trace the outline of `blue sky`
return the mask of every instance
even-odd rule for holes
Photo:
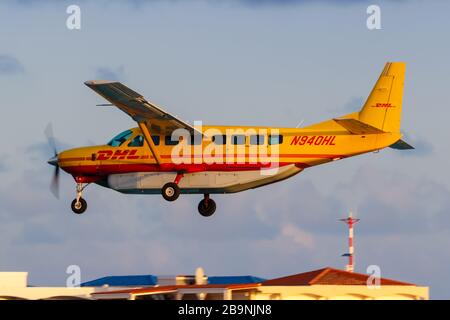
[[[32,284],[64,285],[67,265],[74,264],[81,266],[83,280],[114,274],[164,274],[193,272],[197,266],[203,266],[208,274],[251,274],[264,277],[287,275],[325,266],[344,267],[345,261],[339,256],[346,251],[346,229],[336,221],[353,208],[361,220],[356,229],[356,270],[363,273],[368,265],[379,264],[383,276],[430,286],[433,298],[450,298],[450,252],[445,248],[450,239],[450,186],[447,166],[449,155],[447,126],[450,74],[450,46],[448,42],[450,2],[442,1],[378,1],[382,11],[382,30],[369,31],[366,27],[368,1],[248,1],[79,1],[82,13],[82,30],[70,31],[65,26],[67,1],[11,1],[0,3],[0,93],[2,113],[0,131],[3,138],[0,159],[0,270],[29,270]],[[90,207],[84,216],[71,215],[69,204],[76,192],[71,176],[62,175],[60,201],[53,198],[48,187],[52,170],[45,162],[51,156],[43,132],[48,122],[52,121],[59,148],[103,143],[122,130],[136,125],[118,109],[94,107],[104,101],[83,85],[83,81],[107,77],[120,80],[171,112],[188,121],[200,120],[208,124],[225,124],[295,126],[304,118],[305,125],[360,109],[386,61],[407,61],[407,70],[402,128],[409,142],[418,148],[411,153],[386,150],[310,169],[285,182],[238,194],[216,196],[218,211],[213,219],[202,219],[196,211],[198,196],[183,196],[175,203],[168,203],[158,196],[127,196],[96,186],[89,186],[84,194]]]

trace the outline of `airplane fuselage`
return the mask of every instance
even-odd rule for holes
[[[178,184],[182,193],[230,193],[258,187],[288,178],[310,167],[385,148],[402,138],[400,133],[390,133],[359,135],[351,134],[339,125],[329,122],[326,131],[322,131],[320,125],[303,128],[237,127],[204,127],[202,132],[216,130],[213,135],[206,136],[197,143],[186,143],[183,150],[180,144],[168,137],[161,135],[151,135],[161,160],[158,164],[147,143],[133,144],[132,142],[143,135],[139,128],[130,128],[128,136],[119,146],[104,145],[71,149],[60,153],[58,160],[62,169],[73,175],[78,182],[94,182],[106,187],[125,193],[145,194],[160,193],[161,187],[181,173],[183,177]],[[219,143],[214,137],[225,135]]]

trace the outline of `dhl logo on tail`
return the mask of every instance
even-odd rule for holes
[[[373,106],[371,107],[378,108],[394,108],[394,106],[390,103],[377,103]]]

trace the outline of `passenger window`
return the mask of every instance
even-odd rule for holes
[[[153,142],[155,146],[158,146],[160,143],[160,136],[158,135],[152,135],[151,137]]]
[[[108,145],[114,147],[118,147],[120,146],[131,137],[133,133],[131,130],[128,130],[121,133],[116,136],[109,142],[108,141]]]
[[[251,135],[250,138],[250,144],[253,145],[263,145],[264,143],[264,135]]]
[[[283,142],[283,136],[281,135],[269,135],[268,139],[268,143],[269,145],[273,145],[282,144]]]
[[[244,135],[233,135],[231,138],[232,144],[237,145],[244,145],[246,141],[246,136]]]
[[[179,140],[172,140],[172,136],[165,136],[165,145],[174,146],[172,145],[177,145],[179,142]]]
[[[127,145],[130,147],[142,147],[143,145],[144,140],[143,139],[142,135],[138,135],[132,139],[132,141]]]
[[[224,145],[226,142],[226,135],[216,135],[212,137],[212,141],[217,145]]]
[[[201,145],[202,143],[202,139],[203,139],[201,134],[195,134],[190,136],[190,140],[187,142],[191,145]]]

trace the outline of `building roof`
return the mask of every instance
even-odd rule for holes
[[[157,277],[152,275],[111,276],[101,278],[81,284],[82,287],[99,287],[107,285],[121,287],[140,287],[127,290],[114,291],[114,292],[133,293],[137,292],[141,293],[148,292],[155,290],[159,292],[162,290],[176,290],[184,288],[208,288],[227,289],[248,288],[259,286],[300,286],[323,285],[366,285],[370,275],[350,272],[342,270],[327,267],[320,269],[311,271],[274,279],[268,280],[252,276],[222,276],[208,277],[208,284],[200,285],[194,285],[158,286]],[[384,278],[380,278],[380,285],[415,286],[414,284]],[[139,288],[141,287],[151,287],[149,288]]]
[[[297,286],[320,285],[367,285],[367,281],[371,275],[355,273],[327,267],[325,268],[311,271],[269,280],[262,282],[262,286]],[[380,285],[397,285],[416,286],[413,284],[384,278],[380,278]]]
[[[80,287],[99,287],[107,285],[110,286],[153,286],[157,284],[157,277],[153,275],[130,275],[126,276],[109,276],[90,281],[82,283]]]
[[[109,276],[101,278],[86,282],[81,284],[82,287],[99,287],[107,285],[110,286],[153,286],[158,284],[158,277],[153,275],[128,275],[126,276]],[[228,284],[236,284],[259,283],[266,280],[262,278],[247,275],[245,276],[215,276],[207,277],[208,284],[217,284],[221,285]],[[178,275],[175,277],[194,277],[190,275],[182,276]]]
[[[208,284],[240,284],[259,283],[265,281],[266,279],[261,278],[249,275],[245,275],[247,276],[212,276],[208,277]]]

